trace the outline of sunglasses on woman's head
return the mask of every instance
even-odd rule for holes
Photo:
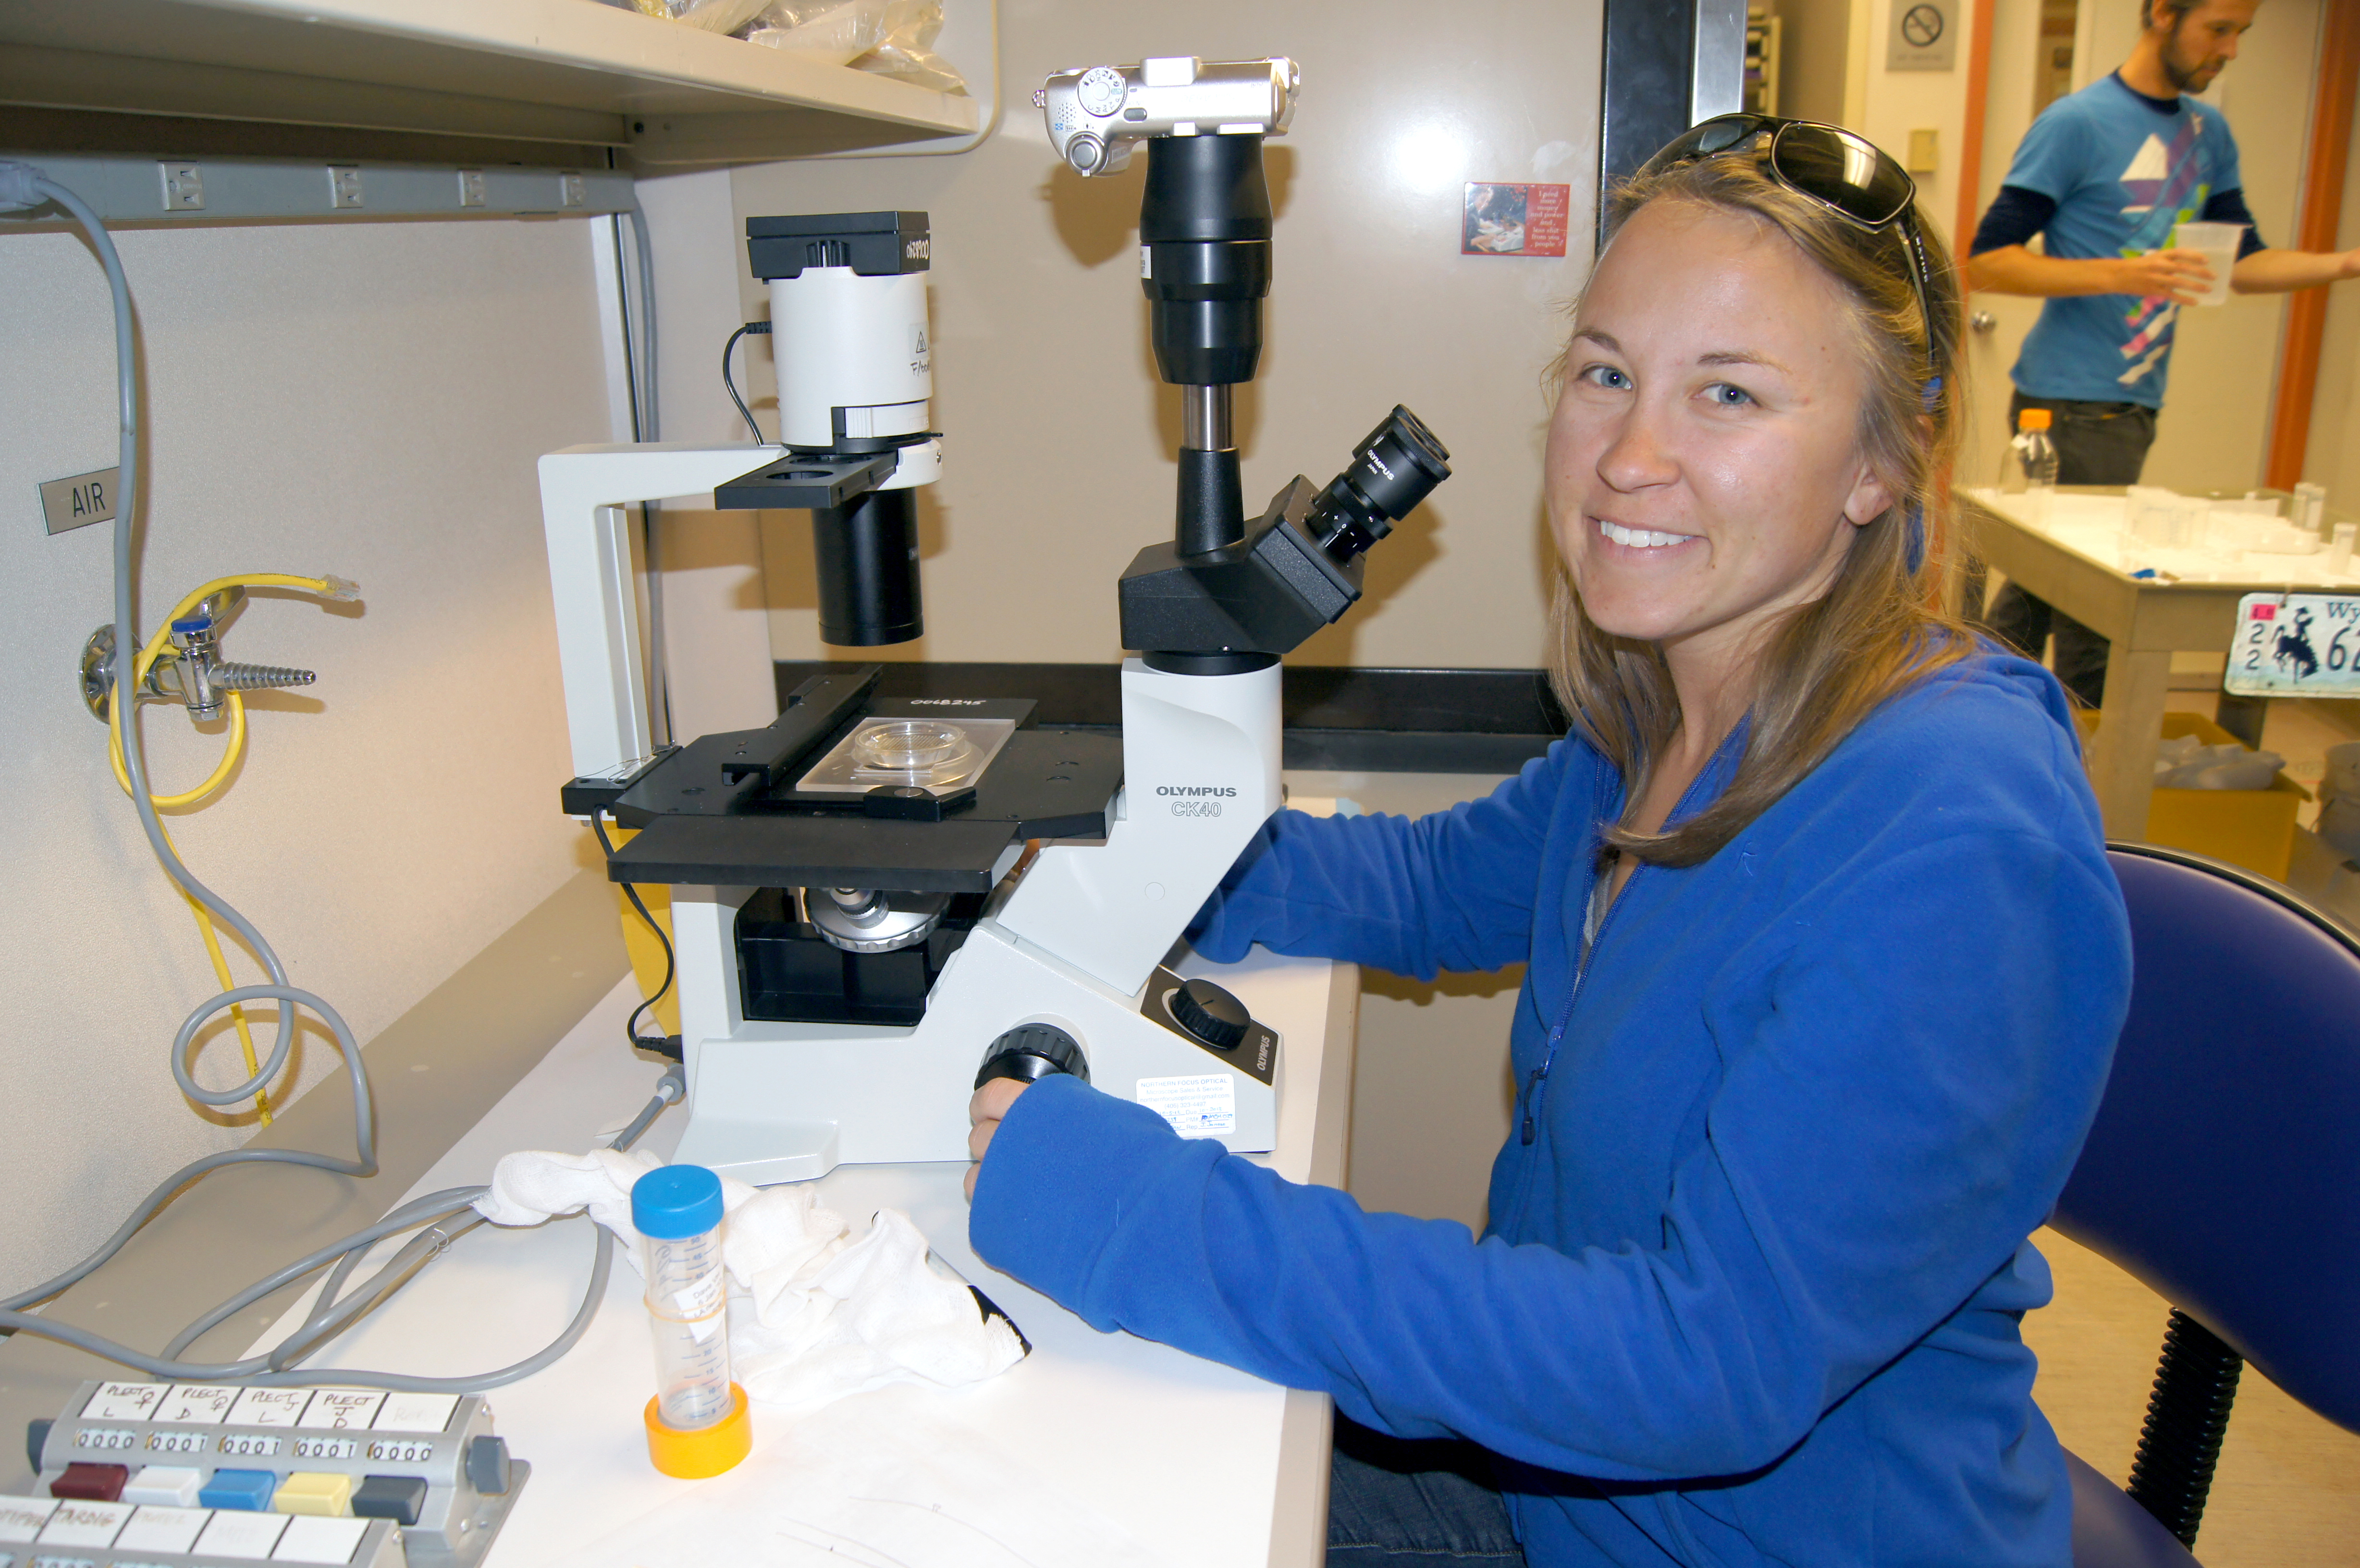
[[[1639,171],[1640,180],[1683,164],[1727,154],[1754,151],[1764,170],[1782,186],[1830,209],[1862,229],[1878,233],[1897,224],[1928,337],[1928,371],[1936,368],[1931,267],[1914,213],[1916,182],[1895,159],[1863,137],[1837,126],[1750,114],[1720,114],[1695,125],[1658,151]],[[1766,135],[1766,149],[1756,145]]]

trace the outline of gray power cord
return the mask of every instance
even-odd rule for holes
[[[497,1370],[454,1377],[426,1377],[364,1369],[301,1367],[300,1360],[377,1307],[459,1236],[486,1222],[467,1211],[486,1188],[472,1185],[427,1194],[398,1208],[380,1221],[285,1266],[211,1310],[176,1335],[161,1356],[146,1354],[81,1328],[17,1311],[0,1311],[0,1328],[32,1333],[164,1379],[289,1388],[321,1383],[416,1392],[474,1394],[519,1380],[562,1359],[586,1332],[604,1296],[613,1262],[614,1236],[597,1226],[592,1275],[574,1316],[555,1341],[530,1357]],[[177,1359],[195,1339],[246,1307],[333,1262],[334,1269],[304,1323],[271,1352],[229,1363],[193,1363]],[[682,1098],[685,1082],[676,1063],[659,1081],[658,1092],[608,1147],[628,1149],[663,1109]],[[342,1285],[377,1241],[422,1225],[429,1225],[357,1289],[339,1298]],[[160,1208],[163,1192],[150,1198]]]
[[[342,1016],[315,994],[290,985],[283,962],[252,922],[191,873],[167,840],[149,794],[141,732],[135,702],[122,712],[121,746],[131,798],[152,850],[167,874],[190,897],[243,938],[269,975],[269,984],[227,989],[198,1006],[177,1030],[170,1061],[176,1083],[200,1104],[230,1105],[261,1093],[282,1067],[292,1046],[297,1006],[310,1009],[328,1026],[345,1063],[354,1102],[355,1158],[348,1160],[306,1150],[236,1149],[191,1160],[158,1185],[100,1247],[60,1275],[0,1301],[0,1334],[27,1333],[64,1343],[159,1377],[288,1386],[327,1380],[407,1391],[473,1393],[517,1380],[556,1361],[580,1339],[596,1312],[611,1267],[614,1238],[600,1226],[592,1279],[576,1316],[556,1341],[532,1357],[493,1372],[455,1378],[428,1378],[356,1370],[290,1370],[301,1353],[357,1320],[476,1221],[442,1227],[484,1189],[455,1189],[404,1205],[384,1220],[290,1266],[232,1299],[176,1339],[164,1356],[154,1356],[27,1311],[62,1292],[105,1263],[185,1185],[214,1171],[239,1164],[290,1163],[362,1178],[377,1174],[373,1098],[357,1041]],[[56,203],[81,227],[104,269],[112,299],[116,347],[120,436],[113,551],[117,694],[137,691],[134,669],[137,649],[134,570],[139,454],[134,314],[126,273],[104,223],[82,198],[31,164],[0,160],[0,212]],[[173,1359],[188,1344],[245,1305],[333,1261],[336,1269],[317,1307],[295,1335],[268,1356],[227,1364],[191,1364]],[[210,1092],[194,1083],[187,1061],[190,1044],[208,1018],[237,1002],[268,998],[281,1003],[274,1050],[252,1077],[230,1089]],[[357,1290],[339,1301],[336,1292],[371,1245],[419,1224],[435,1227],[401,1251]],[[626,1149],[685,1087],[677,1066],[661,1079],[657,1094],[610,1147]],[[653,298],[645,222],[636,221],[648,313],[649,408],[653,411]]]
[[[655,292],[652,280],[652,249],[649,222],[635,195],[629,216],[635,239],[641,306],[639,313],[639,365],[634,376],[634,440],[649,442],[660,441]],[[640,503],[647,576],[650,704],[654,741],[670,745],[672,739],[669,696],[660,501]]]

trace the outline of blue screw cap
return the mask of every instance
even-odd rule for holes
[[[670,1165],[646,1173],[634,1183],[631,1192],[632,1224],[644,1236],[659,1239],[683,1239],[703,1234],[719,1225],[724,1217],[722,1189],[717,1174],[705,1168],[693,1165]]]

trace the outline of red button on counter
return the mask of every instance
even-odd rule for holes
[[[89,1501],[116,1502],[120,1499],[129,1474],[127,1466],[122,1465],[78,1462],[68,1465],[61,1475],[50,1484],[50,1492],[53,1497]]]

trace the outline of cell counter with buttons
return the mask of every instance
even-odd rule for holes
[[[0,1564],[75,1564],[168,1567],[257,1560],[347,1565],[469,1568],[483,1558],[530,1467],[510,1459],[482,1398],[343,1388],[287,1388],[93,1380],[78,1389],[60,1417],[30,1424],[27,1455],[38,1468],[38,1496],[0,1498]]]

